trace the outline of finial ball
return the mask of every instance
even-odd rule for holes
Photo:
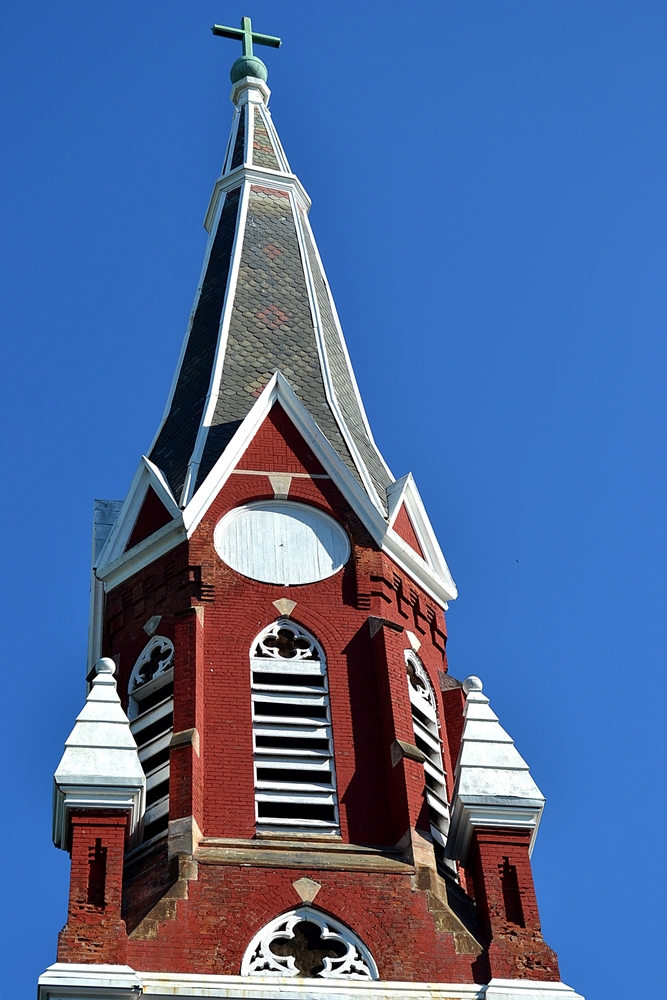
[[[471,691],[483,691],[483,686],[482,682],[476,675],[470,675],[463,683],[463,690],[467,696]]]
[[[233,63],[230,73],[230,78],[232,83],[236,83],[246,77],[254,77],[266,82],[268,78],[268,71],[266,66],[261,59],[255,56],[242,56]]]
[[[104,657],[96,662],[96,674],[115,674],[116,666],[114,660],[108,657]]]

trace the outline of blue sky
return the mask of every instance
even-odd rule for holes
[[[256,28],[285,38],[281,51],[267,51],[273,115],[290,160],[314,201],[311,216],[375,436],[396,476],[413,471],[461,594],[448,615],[450,670],[459,679],[475,672],[549,800],[533,861],[545,937],[560,954],[562,977],[591,1000],[625,1000],[654,990],[664,938],[666,492],[665,437],[667,7],[652,0],[489,0],[401,2],[183,2],[25,3],[4,6],[1,63],[4,150],[0,162],[2,340],[3,554],[1,597],[3,852],[3,998],[33,997],[37,975],[54,959],[57,933],[66,917],[68,857],[50,845],[51,776],[83,698],[92,500],[122,497],[160,419],[199,274],[205,238],[201,223],[223,155],[231,114],[227,73],[238,45],[210,36],[210,24],[252,15]]]

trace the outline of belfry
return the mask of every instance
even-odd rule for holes
[[[72,856],[68,916],[58,942],[57,961],[39,979],[39,1000],[147,997],[342,1000],[583,1000],[560,980],[557,957],[542,938],[530,859],[545,801],[526,764],[496,716],[477,676],[459,682],[447,671],[445,610],[458,593],[411,474],[395,479],[374,442],[308,216],[311,199],[290,167],[268,108],[267,70],[252,45],[280,46],[280,39],[256,33],[247,17],[239,29],[216,26],[213,33],[244,43],[231,72],[234,113],[224,163],[206,214],[208,242],[200,281],[164,417],[123,501],[95,501],[87,694],[54,777],[53,842]]]

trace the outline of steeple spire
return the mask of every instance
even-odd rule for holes
[[[221,177],[215,186],[205,223],[210,235],[203,272],[175,381],[160,431],[148,456],[163,472],[179,505],[186,506],[224,451],[235,432],[274,373],[279,370],[382,516],[387,516],[387,488],[394,480],[374,443],[360,397],[330,291],[308,219],[310,199],[290,167],[268,109],[269,91],[259,72],[235,81],[231,96],[236,109]],[[253,41],[276,46],[280,40],[252,33],[249,19],[244,19],[243,31],[215,26],[214,33],[242,38],[247,50]]]

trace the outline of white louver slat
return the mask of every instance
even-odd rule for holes
[[[252,698],[256,815],[257,829],[338,834],[339,827],[326,663],[323,652],[313,637],[288,620],[280,619],[254,641],[251,654]]]
[[[443,856],[450,822],[450,814],[436,708],[435,697],[429,678],[418,656],[409,649],[405,654],[415,742],[424,755],[425,796],[429,812],[430,826],[437,866],[442,874],[447,867],[451,876],[456,867]]]

